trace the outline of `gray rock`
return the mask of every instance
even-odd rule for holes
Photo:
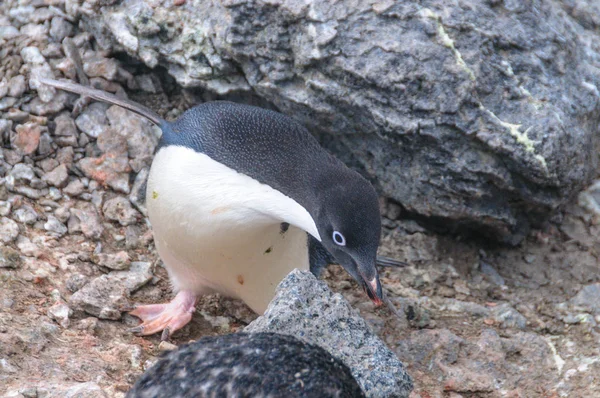
[[[14,178],[15,183],[27,182],[31,182],[35,177],[35,173],[32,167],[23,163],[19,163],[14,166],[9,174]]]
[[[6,216],[10,214],[12,206],[10,202],[6,201],[0,201],[0,216]]]
[[[501,327],[506,328],[514,328],[525,329],[527,322],[526,318],[515,309],[507,303],[503,303],[499,305],[491,308],[490,312],[492,317],[496,322],[500,323]]]
[[[19,228],[17,223],[11,219],[4,217],[0,217],[0,241],[4,243],[9,243],[15,240],[19,234]]]
[[[85,275],[76,273],[72,275],[66,280],[65,284],[68,290],[72,293],[74,293],[80,289],[89,282],[89,279]]]
[[[96,254],[92,256],[92,261],[96,264],[115,270],[124,270],[129,268],[131,261],[130,257],[126,251],[122,251],[115,253],[102,253]]]
[[[7,110],[16,104],[17,100],[16,98],[10,97],[5,97],[1,99],[0,100],[0,111],[4,111]]]
[[[70,309],[66,303],[62,302],[58,302],[52,306],[48,309],[47,313],[50,318],[54,320],[58,323],[64,328],[68,328],[70,323],[69,317],[72,313],[71,309]]]
[[[106,115],[112,127],[121,134],[126,137],[129,157],[133,159],[139,158],[148,160],[148,166],[158,143],[158,135],[154,129],[154,125],[144,118],[122,108],[117,106],[112,106],[107,110]]]
[[[118,196],[108,200],[104,203],[103,210],[104,215],[108,220],[117,221],[123,226],[127,226],[136,223],[141,217],[140,213],[132,207],[130,201],[122,197]]]
[[[37,212],[29,205],[22,205],[21,207],[13,211],[13,216],[12,214],[14,220],[20,223],[27,224],[34,224],[38,220],[39,216]]]
[[[79,179],[75,179],[75,180],[70,181],[67,185],[63,190],[64,193],[68,195],[73,197],[81,195],[85,190],[85,188],[83,184]]]
[[[0,268],[19,268],[22,262],[21,258],[18,252],[11,248],[0,245]]]
[[[44,223],[44,229],[52,234],[57,237],[61,237],[67,233],[68,231],[67,227],[54,216],[50,214],[46,223]]]
[[[24,75],[17,75],[10,79],[8,92],[9,96],[17,98],[21,97],[27,89]]]
[[[62,18],[57,16],[52,19],[49,32],[50,36],[57,42],[62,42],[63,39],[71,35],[73,31],[73,25],[69,22]]]
[[[103,132],[106,127],[107,121],[105,113],[108,106],[99,102],[94,102],[87,107],[86,107],[80,115],[76,118],[75,122],[78,128],[92,138],[97,138]]]
[[[586,285],[579,293],[570,300],[571,304],[585,309],[593,314],[600,314],[600,283]]]
[[[340,294],[333,294],[324,282],[318,281],[310,272],[294,270],[278,286],[276,295],[264,314],[245,328],[245,332],[273,332],[291,335],[310,343],[319,345],[341,360],[350,368],[352,373],[368,397],[407,397],[412,389],[412,382],[399,360],[369,328],[367,324]]]
[[[49,172],[44,175],[43,180],[49,184],[56,187],[61,188],[66,186],[68,181],[68,169],[65,164],[61,164],[53,170]]]
[[[74,208],[70,210],[70,217],[68,223],[69,232],[72,233],[81,231],[87,238],[96,240],[100,238],[104,230],[100,217],[94,205],[89,204],[81,208]]]
[[[111,319],[115,320],[120,319],[122,311],[129,307],[128,300],[129,295],[134,292],[152,279],[152,275],[151,263],[141,262],[132,262],[129,271],[113,271],[108,274],[100,276],[84,286],[73,294],[70,299],[71,305],[101,319]]]
[[[430,224],[451,231],[464,225],[511,244],[522,239],[531,224],[539,223],[589,181],[594,172],[596,149],[592,143],[598,126],[585,120],[600,110],[600,71],[595,65],[600,55],[598,30],[586,13],[564,13],[561,1],[527,2],[512,8],[512,2],[467,0],[460,2],[358,2],[347,0],[328,2],[290,0],[229,2],[195,1],[178,8],[166,3],[152,7],[142,0],[134,0],[107,5],[100,1],[82,19],[103,46],[123,49],[153,68],[160,63],[183,87],[198,87],[214,93],[252,92],[322,136],[324,143],[342,159],[374,177],[381,192],[401,204],[406,211],[430,220]]]

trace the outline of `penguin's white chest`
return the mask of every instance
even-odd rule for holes
[[[263,313],[274,294],[277,284],[294,268],[309,269],[306,231],[319,237],[314,221],[306,210],[295,201],[278,191],[186,147],[169,146],[159,150],[154,159],[148,181],[146,201],[149,217],[152,224],[156,246],[176,288],[202,294],[217,292],[242,299],[256,312]],[[282,222],[291,224],[287,230],[281,226]]]

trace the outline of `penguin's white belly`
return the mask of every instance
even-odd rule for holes
[[[241,299],[258,313],[263,313],[274,294],[276,286],[294,268],[309,269],[306,230],[319,237],[315,224],[307,211],[295,201],[276,190],[186,147],[169,146],[159,150],[154,159],[147,185],[146,203],[157,249],[176,288],[202,294],[213,291]],[[281,227],[283,221],[292,225],[284,232]]]

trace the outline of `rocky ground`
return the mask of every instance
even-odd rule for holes
[[[197,95],[180,91],[161,71],[149,72],[120,55],[100,51],[89,33],[78,30],[77,22],[66,14],[63,0],[6,1],[0,3],[0,394],[9,397],[121,397],[161,351],[205,335],[239,331],[256,317],[240,303],[215,296],[202,298],[193,321],[165,344],[157,336],[137,337],[126,331],[139,322],[125,312],[132,304],[167,301],[172,295],[165,270],[157,257],[143,204],[142,187],[157,142],[156,131],[149,123],[121,109],[79,100],[75,96],[40,87],[36,77],[68,77],[143,102],[171,120],[199,99]],[[375,308],[349,276],[338,267],[331,267],[324,276],[332,289],[344,295],[403,362],[416,383],[412,397],[600,397],[600,180],[516,248],[500,248],[487,241],[474,242],[430,233],[413,221],[405,220],[399,206],[382,200],[385,232],[381,253],[409,262],[408,268],[382,270],[384,287],[399,310],[396,315],[386,308]]]

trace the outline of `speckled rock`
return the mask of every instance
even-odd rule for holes
[[[412,389],[412,381],[399,360],[371,330],[366,323],[341,295],[332,293],[324,282],[318,281],[310,272],[294,270],[278,286],[276,295],[264,314],[245,328],[245,332],[273,332],[291,335],[310,343],[323,347],[347,365],[367,396],[372,397],[407,397]]]

